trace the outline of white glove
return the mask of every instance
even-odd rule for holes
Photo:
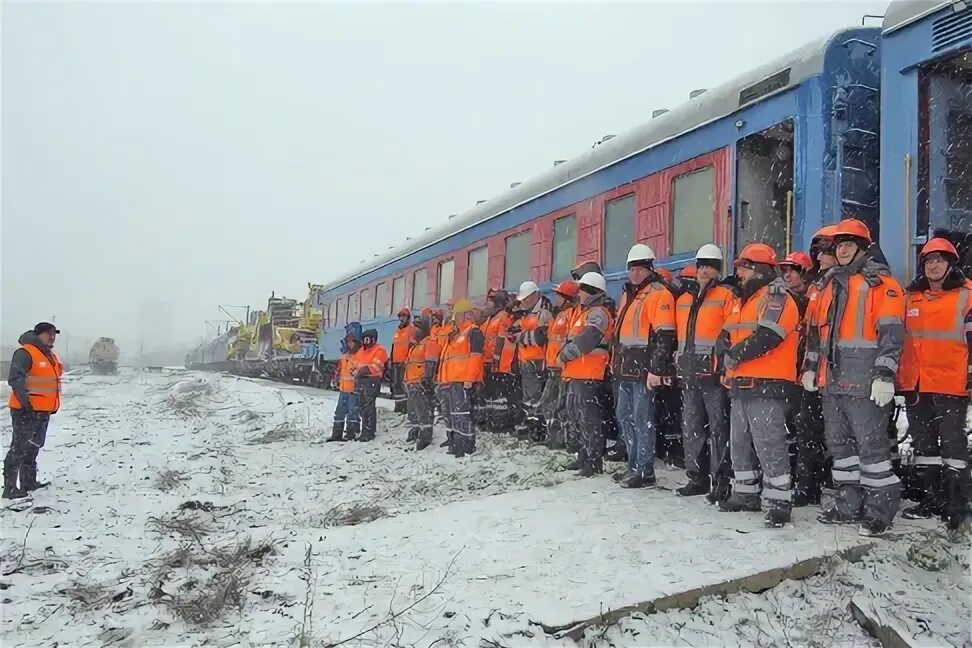
[[[812,371],[806,371],[802,374],[801,381],[802,385],[804,389],[809,392],[817,392],[816,379],[816,373]]]
[[[872,383],[870,399],[877,405],[882,408],[889,404],[894,399],[895,388],[894,384],[888,380],[880,379],[875,379]]]

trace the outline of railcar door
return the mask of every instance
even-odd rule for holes
[[[790,252],[793,238],[794,188],[794,125],[792,120],[787,120],[738,141],[736,167],[735,248],[737,252],[749,242],[762,242],[771,245],[780,256]]]

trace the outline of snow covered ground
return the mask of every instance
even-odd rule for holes
[[[53,420],[39,470],[54,486],[38,493],[29,511],[4,511],[0,554],[3,643],[20,646],[146,645],[307,646],[552,646],[573,644],[572,636],[591,646],[876,645],[846,609],[851,600],[927,645],[970,645],[969,546],[948,545],[935,531],[900,519],[891,539],[876,540],[867,557],[855,563],[834,559],[821,573],[803,581],[788,581],[763,593],[706,597],[696,608],[596,618],[604,612],[649,603],[670,596],[863,545],[853,531],[817,525],[810,510],[799,511],[792,526],[776,531],[763,529],[759,515],[719,515],[697,498],[682,501],[670,492],[681,476],[659,466],[661,489],[623,492],[606,477],[583,481],[560,469],[568,457],[502,437],[481,436],[477,455],[458,461],[434,446],[418,454],[408,449],[401,417],[382,410],[376,443],[326,444],[335,394],[235,377],[186,372],[126,372],[113,377],[70,376],[66,384],[65,409]],[[3,410],[0,423],[9,430],[9,414]],[[566,626],[587,622],[565,636]]]

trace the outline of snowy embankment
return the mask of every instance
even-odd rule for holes
[[[6,645],[360,645],[553,646],[581,639],[592,645],[874,645],[847,609],[852,598],[873,617],[888,610],[903,633],[926,638],[925,645],[969,645],[968,547],[947,546],[934,534],[904,520],[895,525],[896,538],[877,541],[861,562],[819,560],[863,544],[851,529],[825,528],[812,521],[813,511],[799,510],[794,525],[778,531],[763,529],[760,515],[719,515],[699,499],[679,500],[668,490],[622,491],[606,477],[582,481],[559,469],[567,457],[503,437],[482,437],[476,456],[457,461],[434,446],[419,454],[408,450],[401,418],[382,410],[376,443],[324,444],[336,396],[324,392],[232,377],[191,373],[128,372],[114,377],[76,376],[67,381],[65,408],[53,421],[39,471],[54,485],[38,493],[29,512],[3,512],[2,569],[2,637]],[[735,590],[724,582],[758,575],[771,587],[795,563],[823,572],[804,581],[787,581],[767,592],[703,598],[696,610],[662,609],[694,604],[700,594]],[[662,485],[673,485],[677,473],[659,468]],[[655,614],[612,614],[627,607]]]

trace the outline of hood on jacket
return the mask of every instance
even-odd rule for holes
[[[964,286],[967,280],[966,276],[958,266],[952,265],[945,277],[942,283],[943,290],[951,290]],[[916,277],[908,286],[906,290],[909,292],[923,292],[930,289],[930,283],[925,275],[921,274]]]
[[[41,341],[38,335],[31,330],[25,332],[19,337],[18,342],[21,345],[30,345],[34,346],[47,356],[51,358],[51,349],[48,345]]]
[[[360,343],[362,338],[362,325],[358,322],[351,322],[345,326],[346,336],[351,338],[356,341]]]

